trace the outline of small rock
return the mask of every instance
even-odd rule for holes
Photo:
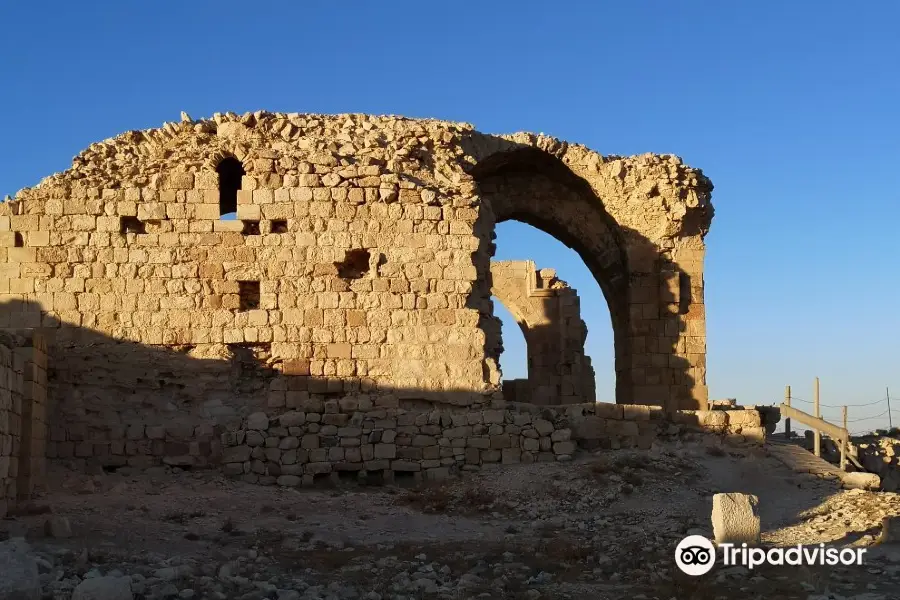
[[[133,596],[131,588],[131,579],[128,577],[107,577],[96,577],[84,580],[74,589],[71,600],[132,600]]]
[[[50,537],[58,539],[63,539],[72,537],[72,531],[70,523],[66,517],[58,516],[52,516],[45,523],[45,534]]]

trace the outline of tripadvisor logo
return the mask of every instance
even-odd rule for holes
[[[700,576],[710,571],[715,564],[717,551],[723,566],[744,566],[750,569],[761,565],[820,566],[834,566],[839,565],[850,566],[863,564],[863,556],[867,550],[863,548],[841,548],[829,547],[822,543],[815,546],[805,546],[801,544],[785,548],[780,547],[767,549],[748,546],[745,542],[739,546],[729,543],[719,544],[718,550],[708,538],[693,534],[680,541],[675,550],[675,562],[681,571],[692,576]]]

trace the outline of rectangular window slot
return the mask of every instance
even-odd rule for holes
[[[244,235],[260,235],[260,226],[259,221],[251,220],[244,220],[242,233]]]
[[[146,232],[145,224],[136,217],[132,216],[122,216],[120,219],[120,233],[124,235],[128,233],[145,234]]]
[[[14,235],[14,247],[24,247],[24,239],[21,233],[19,232],[15,232]]]
[[[689,274],[684,272],[679,272],[679,313],[686,314],[690,311],[690,307],[692,303],[692,291],[691,278]]]
[[[239,309],[243,311],[258,309],[260,305],[260,281],[239,281]]]
[[[270,230],[274,234],[283,234],[288,232],[288,224],[286,220],[272,220]]]

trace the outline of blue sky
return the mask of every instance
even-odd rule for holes
[[[124,2],[120,3],[6,2],[0,8],[4,50],[0,55],[0,110],[4,116],[0,149],[0,195],[11,193],[69,165],[72,157],[89,144],[127,130],[159,126],[186,111],[196,118],[227,111],[371,112],[466,121],[485,132],[538,131],[587,145],[604,154],[674,153],[703,170],[714,182],[715,219],[707,243],[708,368],[711,396],[765,404],[780,401],[785,384],[793,384],[796,397],[811,399],[813,377],[821,376],[823,404],[865,404],[883,398],[890,384],[900,397],[900,268],[900,168],[900,35],[900,4],[889,2],[629,2],[519,2]],[[556,271],[581,293],[601,399],[612,393],[612,343],[607,309],[598,288],[576,256],[552,238],[522,225],[504,224],[499,231],[498,258],[530,258]],[[525,359],[520,334],[508,320],[508,375],[519,376]],[[849,410],[853,419],[881,413],[883,404]],[[856,430],[882,422],[858,421]]]

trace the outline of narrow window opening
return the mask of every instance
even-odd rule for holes
[[[354,249],[346,252],[343,262],[334,262],[335,266],[338,270],[338,276],[343,279],[358,279],[364,276],[369,271],[370,253],[367,249]]]
[[[14,247],[24,247],[24,239],[21,233],[15,231],[14,236]]]
[[[124,235],[128,233],[142,234],[146,233],[145,224],[136,217],[132,216],[124,216],[120,218],[120,233]]]
[[[684,272],[679,272],[679,311],[681,314],[685,314],[689,312],[692,301],[691,294],[691,278],[689,274]]]
[[[260,235],[260,226],[259,221],[244,220],[242,234],[245,235]]]
[[[239,281],[239,309],[243,311],[258,309],[260,304],[260,281]]]
[[[270,230],[274,234],[283,234],[288,232],[288,224],[286,220],[272,220]]]
[[[216,170],[219,176],[219,199],[220,217],[231,217],[237,210],[237,192],[241,189],[242,183],[242,178],[246,173],[240,161],[233,157],[226,157],[217,165]]]

